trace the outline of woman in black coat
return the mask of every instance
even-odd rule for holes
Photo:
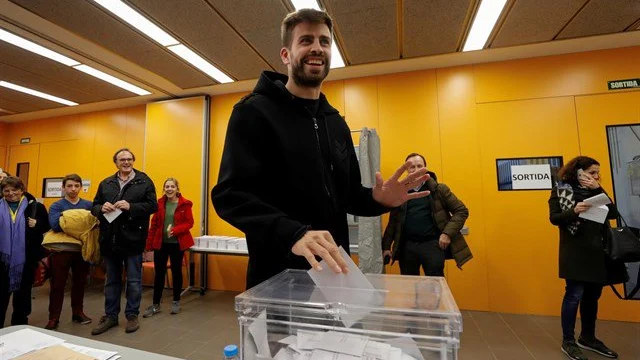
[[[13,310],[10,325],[26,325],[31,311],[31,291],[38,260],[42,257],[44,252],[42,246],[43,234],[50,229],[47,211],[44,205],[37,202],[33,196],[25,191],[24,185],[19,178],[10,176],[3,179],[0,185],[3,197],[0,201],[0,280],[0,328],[4,326],[5,316],[11,295],[13,294]]]
[[[598,301],[605,285],[621,283],[628,279],[624,264],[610,260],[603,249],[608,235],[608,220],[603,224],[579,217],[581,213],[586,211],[591,207],[583,200],[605,192],[600,185],[600,165],[595,159],[583,156],[579,156],[568,162],[559,172],[560,181],[553,189],[549,200],[550,218],[551,223],[559,227],[560,233],[559,258],[559,276],[567,281],[561,312],[563,335],[562,351],[572,359],[587,360],[580,348],[588,349],[610,358],[617,358],[618,354],[595,337],[595,326],[598,308]],[[580,337],[576,343],[574,331],[578,308],[580,308],[582,328]],[[615,219],[618,215],[616,206],[612,203],[607,206],[609,210],[607,219]]]

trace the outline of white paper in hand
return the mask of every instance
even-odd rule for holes
[[[593,221],[599,223],[603,224],[606,220],[609,210],[609,208],[605,205],[601,205],[599,206],[592,206],[586,211],[579,214],[579,217],[585,219]]]
[[[107,213],[104,213],[103,215],[108,222],[111,223],[122,213],[122,210],[118,209],[115,210]]]
[[[318,271],[314,269],[309,270],[308,273],[311,278],[318,287],[334,287],[354,289],[361,289],[374,290],[374,287],[342,247],[339,247],[340,253],[347,264],[348,268],[348,272],[346,274],[342,273],[334,273],[324,260],[321,261],[322,270]]]

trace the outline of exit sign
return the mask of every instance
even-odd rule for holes
[[[612,81],[608,81],[608,89],[611,90],[617,90],[633,88],[640,88],[640,78],[635,78],[637,79],[616,80]]]

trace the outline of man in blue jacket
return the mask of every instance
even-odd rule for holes
[[[85,315],[83,309],[83,301],[87,277],[89,273],[89,263],[82,258],[80,247],[75,251],[63,251],[55,252],[49,257],[52,271],[50,285],[49,320],[45,328],[51,330],[57,329],[64,299],[64,291],[70,269],[72,272],[72,288],[71,293],[72,321],[85,325],[91,323],[92,319]],[[56,232],[63,232],[59,222],[64,211],[74,209],[92,210],[92,202],[80,198],[79,194],[82,188],[82,178],[76,174],[71,174],[64,177],[62,184],[63,188],[64,198],[53,203],[49,210],[49,222],[52,230]]]
[[[283,46],[280,52],[281,58],[288,70],[288,76],[268,71],[263,72],[253,92],[236,104],[229,122],[217,185],[213,189],[211,193],[213,204],[219,216],[245,233],[249,252],[249,262],[247,274],[247,289],[288,268],[305,269],[312,267],[319,270],[318,255],[336,273],[346,271],[346,264],[340,254],[338,245],[349,251],[348,232],[346,213],[362,216],[377,216],[411,199],[426,196],[429,192],[406,193],[427,179],[426,171],[419,171],[399,180],[409,164],[402,165],[386,183],[378,173],[374,189],[362,187],[359,167],[348,126],[337,110],[330,105],[321,91],[322,82],[328,74],[330,66],[332,35],[332,20],[325,12],[309,9],[303,9],[288,15],[283,21],[281,31]]]

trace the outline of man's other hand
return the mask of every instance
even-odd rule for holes
[[[396,207],[401,205],[411,199],[415,199],[427,196],[431,193],[427,191],[416,192],[409,194],[409,190],[417,187],[430,178],[426,168],[419,169],[400,180],[400,176],[411,166],[411,162],[407,161],[385,182],[380,173],[376,172],[376,184],[373,190],[373,198],[379,203],[388,207]]]

